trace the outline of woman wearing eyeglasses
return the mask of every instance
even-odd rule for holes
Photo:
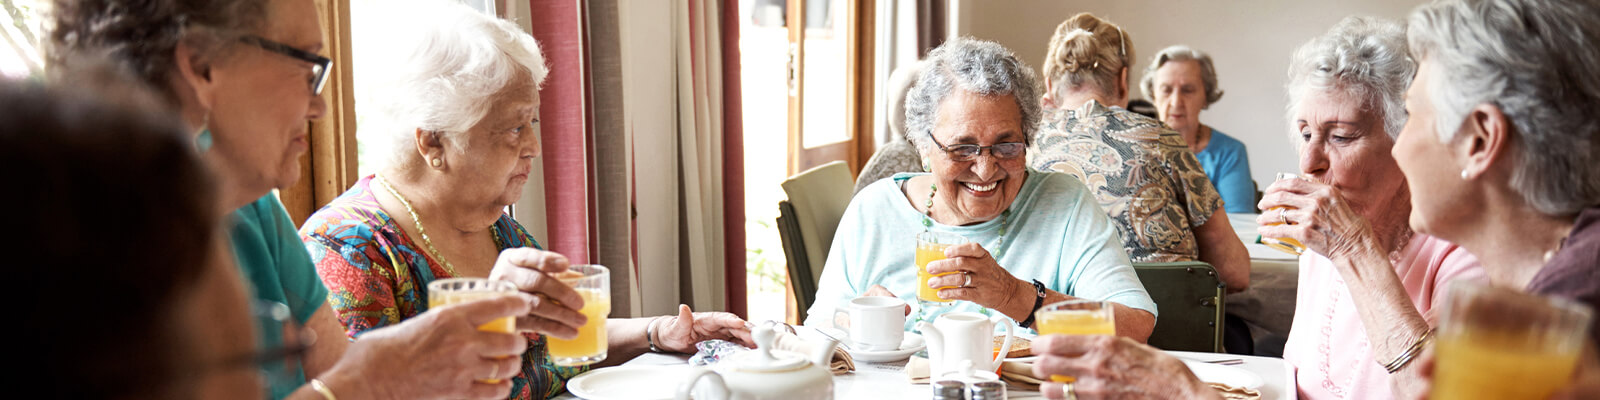
[[[495,318],[530,313],[531,303],[525,297],[510,297],[478,305],[447,308],[349,341],[326,301],[328,295],[285,210],[270,190],[290,186],[300,177],[298,157],[307,150],[308,122],[321,116],[326,106],[318,95],[332,63],[316,54],[324,45],[315,4],[310,0],[221,0],[200,2],[167,0],[57,0],[54,7],[49,63],[58,80],[72,81],[74,54],[105,55],[153,89],[195,134],[198,149],[219,180],[217,214],[224,217],[239,270],[258,300],[287,304],[294,323],[306,326],[321,338],[292,369],[292,379],[270,381],[270,398],[503,398],[511,390],[509,381],[491,385],[473,381],[507,373],[509,362],[481,354],[516,354],[528,346],[518,335],[477,333],[475,325]],[[281,329],[262,327],[265,348],[281,347]],[[238,393],[236,397],[251,398],[259,393]]]
[[[1087,188],[1069,175],[1032,171],[1026,166],[1026,149],[1032,139],[1039,116],[1038,87],[1033,72],[1010,51],[993,42],[962,38],[947,42],[929,54],[925,70],[907,97],[907,135],[917,148],[929,173],[899,174],[866,187],[854,197],[840,222],[807,324],[824,326],[836,307],[862,295],[900,296],[913,303],[919,282],[914,257],[917,234],[927,231],[951,233],[969,238],[972,243],[950,247],[945,254],[949,259],[928,263],[929,272],[942,275],[927,280],[940,297],[958,301],[908,319],[907,326],[949,311],[974,311],[1005,314],[1028,328],[1034,311],[1044,304],[1076,298],[1115,302],[1117,334],[1143,341],[1149,336],[1155,321],[1155,306],[1136,277],[1116,231]]]
[[[1184,144],[1182,136],[1159,121],[1125,110],[1130,94],[1128,75],[1134,52],[1124,30],[1112,23],[1083,12],[1061,23],[1052,37],[1044,66],[1046,93],[1041,101],[1045,109],[1040,126],[1039,141],[1030,164],[1040,170],[1054,170],[1071,174],[1089,186],[1122,234],[1122,244],[1133,262],[1172,262],[1202,260],[1215,266],[1230,293],[1248,288],[1250,267],[1247,251],[1237,237],[1224,213],[1223,203],[1194,156]]]

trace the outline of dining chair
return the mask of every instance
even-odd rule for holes
[[[778,225],[788,265],[789,276],[793,286],[800,321],[805,321],[806,311],[814,301],[818,282],[838,224],[852,197],[853,180],[848,165],[842,161],[834,161],[808,170],[790,177],[781,184],[789,199],[779,202],[780,213]]]
[[[1223,352],[1225,286],[1214,267],[1202,261],[1187,262],[1153,263],[1134,263],[1134,268],[1140,280],[1158,307],[1159,315],[1155,328],[1148,341],[1149,345],[1165,350],[1204,352]]]

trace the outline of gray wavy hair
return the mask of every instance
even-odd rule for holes
[[[939,105],[957,89],[980,95],[1012,95],[1021,110],[1021,132],[1028,144],[1032,144],[1041,112],[1039,101],[1039,87],[1038,80],[1031,68],[1025,65],[1013,52],[994,42],[963,37],[948,41],[928,54],[923,70],[907,97],[905,108],[908,139],[924,154],[937,148],[930,136],[936,120]]]
[[[1208,54],[1185,45],[1174,45],[1163,49],[1155,55],[1145,71],[1140,87],[1145,96],[1153,101],[1155,97],[1155,77],[1162,66],[1169,62],[1188,61],[1194,61],[1199,65],[1201,72],[1201,78],[1206,96],[1206,104],[1201,109],[1205,109],[1221,99],[1224,93],[1218,86],[1218,79],[1212,58]]]
[[[1426,89],[1436,114],[1434,121],[1440,141],[1451,142],[1459,126],[1472,108],[1482,104],[1495,104],[1515,126],[1511,187],[1541,214],[1566,217],[1600,203],[1600,163],[1594,159],[1600,152],[1600,119],[1594,115],[1594,106],[1600,103],[1600,75],[1592,69],[1600,63],[1600,6],[1592,1],[1550,0],[1462,0],[1436,2],[1419,7],[1409,18],[1408,39],[1415,58],[1426,61],[1433,75]]]
[[[1327,33],[1310,40],[1295,51],[1288,71],[1289,81],[1286,87],[1288,98],[1287,119],[1293,121],[1302,99],[1313,90],[1339,90],[1365,101],[1365,109],[1377,113],[1383,119],[1385,132],[1392,138],[1397,137],[1403,128],[1408,115],[1404,107],[1404,94],[1415,74],[1416,64],[1408,54],[1404,28],[1396,22],[1372,17],[1347,17],[1334,25]],[[1299,143],[1298,132],[1291,129],[1292,142]]]
[[[380,17],[371,18],[378,31],[366,37],[380,38],[366,44],[376,55],[372,81],[371,110],[382,117],[366,120],[382,137],[378,144],[384,148],[374,152],[385,157],[379,164],[387,166],[415,158],[415,130],[436,131],[446,136],[462,134],[482,120],[490,109],[495,96],[520,75],[530,75],[535,85],[540,85],[549,73],[537,41],[514,23],[486,15],[454,1],[425,0],[383,5]]]

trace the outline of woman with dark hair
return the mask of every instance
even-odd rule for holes
[[[227,214],[233,255],[259,300],[286,303],[294,323],[304,325],[324,340],[311,347],[303,363],[293,363],[286,379],[271,382],[273,399],[298,395],[333,399],[334,395],[421,398],[503,398],[510,390],[510,383],[484,384],[474,380],[509,377],[515,363],[484,355],[520,354],[527,345],[517,335],[477,333],[474,312],[498,312],[498,316],[535,314],[542,325],[523,324],[530,330],[582,324],[576,313],[548,314],[554,307],[531,313],[529,295],[488,302],[499,307],[443,307],[388,329],[371,331],[351,343],[340,339],[344,331],[326,305],[327,294],[282,205],[270,190],[289,186],[300,176],[298,158],[307,148],[307,122],[320,117],[326,107],[319,93],[333,63],[316,53],[324,45],[313,0],[57,0],[48,53],[56,80],[72,80],[73,54],[93,53],[106,55],[156,91],[187,125],[210,168],[217,174],[220,191],[212,208],[218,215]],[[269,345],[281,343],[281,330],[266,325],[259,331]],[[511,274],[542,274],[503,260]]]

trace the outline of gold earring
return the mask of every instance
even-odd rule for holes
[[[434,159],[430,159],[430,165],[435,168],[440,168],[442,165],[442,160],[438,158],[432,158]]]

